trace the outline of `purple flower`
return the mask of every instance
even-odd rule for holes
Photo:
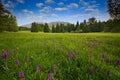
[[[110,58],[107,58],[106,61],[108,64],[110,62]]]
[[[54,66],[55,69],[57,67],[55,63]]]
[[[111,75],[110,71],[107,71],[107,75],[110,76]]]
[[[56,67],[57,67],[55,63],[54,65],[54,69],[53,73],[56,74]]]
[[[102,58],[106,58],[104,57],[107,55],[103,54],[101,56]]]
[[[69,61],[72,57],[72,52],[69,52],[68,55],[68,56]]]
[[[39,66],[36,68],[36,72],[40,72],[42,70],[42,66]]]
[[[54,69],[54,74],[56,74],[56,69]]]
[[[5,61],[7,58],[7,51],[4,51],[2,55],[2,57]]]
[[[18,67],[20,67],[19,60],[17,58],[15,62]]]
[[[52,80],[52,74],[50,72],[48,75],[48,79],[46,80]]]
[[[25,62],[28,62],[29,60],[28,56],[27,58],[26,56]]]
[[[94,74],[94,69],[90,69],[90,74]]]
[[[118,60],[116,64],[118,65],[116,66],[120,66],[120,60]]]
[[[22,70],[19,74],[19,76],[20,78],[24,78],[24,72]]]

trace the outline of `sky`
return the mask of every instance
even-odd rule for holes
[[[26,24],[28,24],[34,22],[52,22],[61,21],[73,23],[75,24],[77,21],[82,22],[83,20],[87,20],[92,17],[94,17],[98,20],[103,21],[105,21],[109,19],[109,16],[107,10],[107,0],[2,0],[3,3],[5,8],[11,11],[14,16],[16,16],[17,20],[17,24],[20,26]]]

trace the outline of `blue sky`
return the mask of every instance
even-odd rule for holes
[[[33,22],[47,22],[62,21],[74,23],[76,23],[76,21],[80,21],[81,22],[86,19],[87,20],[92,17],[94,17],[98,20],[105,21],[109,19],[109,16],[107,12],[107,5],[106,0],[2,0],[4,4],[5,8],[6,8],[12,12],[12,14],[16,16],[18,25],[20,26],[21,25],[27,24]]]

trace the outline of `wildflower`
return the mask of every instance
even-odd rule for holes
[[[46,80],[52,80],[52,74],[50,72],[48,75],[48,79]]]
[[[117,61],[117,66],[120,66],[120,60]]]
[[[110,76],[111,75],[110,71],[107,71],[107,75]]]
[[[90,74],[94,74],[94,69],[90,69]]]
[[[19,61],[17,58],[15,62],[18,67],[20,66]]]
[[[40,72],[42,70],[42,66],[39,66],[36,68],[36,72]]]
[[[54,71],[53,71],[55,75],[56,73],[56,64],[54,64]]]
[[[68,55],[68,56],[69,61],[72,57],[72,52],[69,52]]]
[[[54,69],[54,74],[56,74],[56,69]]]
[[[101,57],[104,58],[105,58],[105,54],[102,54]]]
[[[28,62],[29,60],[28,56],[25,60],[25,62]]]
[[[4,51],[2,55],[2,57],[5,61],[7,58],[7,51]]]
[[[106,61],[108,64],[110,62],[110,58],[107,58]]]
[[[24,72],[22,70],[19,74],[19,76],[20,78],[24,78]]]

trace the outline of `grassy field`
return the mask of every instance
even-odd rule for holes
[[[72,34],[64,33],[60,34],[44,33],[36,33],[24,32],[12,33],[6,32],[4,33],[0,33],[0,80],[17,80],[21,79],[26,80],[74,80],[120,80],[120,33],[88,33]]]

